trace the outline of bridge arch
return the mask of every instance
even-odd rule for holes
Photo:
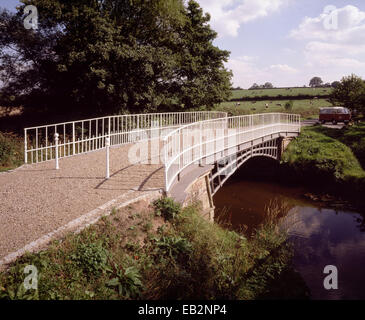
[[[247,161],[256,157],[264,157],[272,159],[276,161],[280,161],[281,153],[282,149],[283,139],[279,137],[250,147],[239,151],[235,154],[230,155],[232,156],[225,157],[215,163],[214,166],[209,175],[210,187],[211,196],[213,196],[224,184],[234,173],[244,165]]]

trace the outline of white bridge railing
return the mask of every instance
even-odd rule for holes
[[[201,111],[197,112],[165,113],[141,114],[119,115],[82,120],[27,128],[24,129],[24,145],[25,163],[36,163],[56,159],[58,167],[58,159],[101,149],[106,147],[106,138],[110,137],[110,145],[120,145],[148,139],[152,136],[156,137],[161,137],[167,134],[172,130],[183,125],[200,121],[227,117],[227,113],[222,112]]]
[[[168,192],[178,175],[187,167],[192,164],[211,164],[218,160],[223,156],[229,155],[236,151],[237,146],[268,135],[283,132],[291,132],[295,133],[300,132],[300,115],[279,113],[268,113],[262,114],[248,115],[202,121],[186,125],[171,132],[164,137],[164,155],[165,177],[165,190]]]

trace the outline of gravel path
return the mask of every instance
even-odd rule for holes
[[[153,164],[131,164],[128,159],[128,152],[131,145],[127,145],[110,149],[110,170],[111,176],[110,180],[105,180],[105,150],[97,151],[68,158],[60,159],[60,170],[54,170],[55,162],[51,161],[37,164],[24,166],[12,172],[0,174],[0,259],[11,252],[21,248],[27,244],[60,227],[103,204],[133,190],[139,192],[162,189],[164,184],[163,169],[161,165]]]

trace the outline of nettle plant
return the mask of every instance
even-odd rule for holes
[[[157,216],[161,216],[166,220],[170,220],[175,218],[177,214],[181,211],[181,205],[178,203],[174,202],[174,200],[170,198],[160,198],[162,199],[155,200],[153,203],[154,209],[155,207],[155,212]]]
[[[72,260],[87,274],[91,274],[95,275],[107,270],[107,263],[109,252],[99,243],[92,243],[86,244],[82,243],[78,245],[76,253],[71,256]]]

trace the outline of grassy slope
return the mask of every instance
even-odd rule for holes
[[[302,134],[292,142],[284,153],[282,159],[283,164],[294,174],[288,174],[296,179],[313,183],[314,180],[317,185],[323,185],[325,189],[329,188],[333,188],[342,193],[355,196],[365,192],[365,172],[362,168],[358,160],[353,153],[350,147],[336,139],[324,134],[324,130],[319,127],[307,127],[302,129]]]
[[[291,88],[288,90],[279,88],[281,89],[270,89],[248,90],[232,90],[232,94],[231,99],[238,99],[246,97],[251,97],[264,96],[266,95],[271,97],[275,97],[279,95],[286,96],[308,95],[312,95],[313,97],[317,96],[326,95],[330,94],[332,90],[331,88]]]
[[[177,216],[170,222],[166,222],[149,209],[143,212],[132,206],[126,211],[114,212],[109,218],[104,218],[78,235],[69,235],[62,243],[56,242],[47,250],[37,254],[28,254],[20,259],[6,272],[0,273],[0,298],[59,299],[165,299],[214,299],[218,298],[235,299],[251,299],[270,295],[268,288],[283,270],[287,270],[291,252],[285,241],[286,237],[274,227],[262,227],[253,238],[248,240],[239,234],[224,229],[203,219],[195,206],[177,212]],[[24,291],[23,283],[24,277],[23,268],[29,264],[35,265],[40,273],[38,290]]]
[[[240,102],[239,107],[236,102],[224,102],[217,106],[215,110],[219,110],[229,112],[234,115],[247,114],[257,113],[272,112],[287,112],[284,107],[285,103],[289,100],[281,100],[277,101],[257,101],[256,103],[250,102]],[[316,99],[314,100],[294,100],[294,104],[293,109],[289,112],[300,114],[304,118],[318,118],[319,110],[320,107],[326,107],[332,105],[324,99]],[[266,103],[270,104],[269,105],[269,109],[265,107]],[[282,106],[278,106],[279,103]]]
[[[350,147],[353,152],[358,159],[363,168],[365,169],[365,122],[355,124],[351,126],[347,126],[339,130],[323,127],[322,126],[314,128],[315,131],[324,134],[340,141],[349,147]]]

